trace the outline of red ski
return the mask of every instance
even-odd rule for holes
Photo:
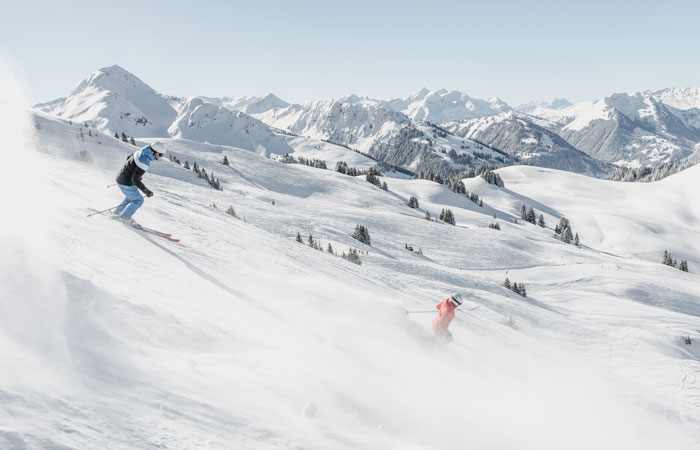
[[[134,226],[135,229],[157,236],[162,237],[172,242],[176,242],[179,243],[180,239],[173,238],[171,233],[166,233],[151,229],[138,225],[139,226]]]

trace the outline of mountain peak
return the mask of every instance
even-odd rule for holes
[[[362,98],[355,94],[351,94],[346,96],[339,99],[340,102],[347,103],[357,103],[362,101]]]
[[[153,90],[137,77],[117,64],[99,69],[86,78],[81,81],[71,93],[71,95],[75,95],[91,87],[109,91],[118,92],[125,89],[136,88],[140,90],[147,90],[151,91]]]
[[[566,99],[564,98],[556,98],[548,105],[553,109],[560,109],[568,107],[572,105],[572,103]]]
[[[79,82],[67,97],[60,101],[49,102],[45,110],[58,116],[82,122],[92,122],[96,128],[110,132],[117,131],[136,137],[158,137],[167,135],[166,130],[177,114],[168,99],[158,93],[134,75],[118,65],[110,65],[97,70]]]

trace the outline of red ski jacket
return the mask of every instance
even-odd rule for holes
[[[438,316],[432,321],[432,330],[437,335],[447,334],[449,326],[455,316],[455,312],[456,306],[451,301],[449,297],[436,305],[436,308],[439,312]]]

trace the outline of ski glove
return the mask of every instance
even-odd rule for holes
[[[145,195],[149,198],[153,196],[154,195],[153,192],[147,189],[144,192]]]

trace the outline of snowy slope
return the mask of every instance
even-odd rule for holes
[[[0,357],[11,369],[0,372],[0,448],[308,448],[312,449],[389,448],[654,449],[692,447],[700,429],[699,351],[682,343],[685,335],[696,337],[700,323],[697,232],[698,210],[688,195],[698,187],[696,170],[644,186],[604,182],[554,170],[523,167],[500,169],[507,186],[501,190],[476,178],[464,182],[484,199],[483,209],[435,182],[389,179],[386,193],[361,179],[299,165],[282,164],[243,149],[179,139],[167,140],[172,154],[216,173],[225,189],[214,191],[190,171],[167,161],[156,162],[144,181],[156,193],[135,216],[142,224],[172,232],[183,241],[178,246],[137,232],[103,217],[85,218],[87,206],[108,207],[120,202],[119,192],[105,188],[133,147],[101,136],[75,139],[79,124],[40,114],[12,128],[5,162],[35,169],[38,185],[22,198],[15,220],[3,222],[0,294]],[[418,338],[429,334],[435,302],[456,291],[465,293],[474,312],[460,311],[451,327],[456,341],[441,350],[424,347]],[[342,252],[352,246],[368,252],[360,266],[293,241],[298,231]],[[552,224],[565,213],[585,245],[581,250],[551,238]],[[523,202],[544,213],[549,228],[511,223]],[[664,248],[689,261],[691,274],[658,264],[655,254]],[[453,209],[457,226],[424,220],[426,209],[435,217],[443,207]],[[360,245],[349,236],[358,222],[369,227],[373,246]],[[527,299],[499,286],[505,277],[527,284]],[[25,137],[27,128],[36,134],[37,155]],[[421,201],[417,211],[405,206],[410,195]],[[0,180],[14,188],[17,175],[11,172]],[[502,231],[487,228],[496,213]],[[422,250],[422,255],[404,250],[405,243]],[[240,221],[223,212],[232,205]],[[87,161],[75,159],[81,149],[88,153]],[[432,311],[407,316],[404,309]],[[219,164],[224,154],[232,165]]]
[[[700,241],[696,240],[694,231],[700,222],[700,203],[693,197],[700,178],[700,166],[695,166],[657,182],[647,183],[628,183],[608,181],[536,167],[514,167],[499,169],[499,173],[506,184],[507,190],[511,190],[570,219],[574,229],[585,229],[581,238],[587,245],[602,251],[657,262],[665,249],[682,259],[696,260],[700,254]],[[557,186],[549,192],[539,189],[532,180],[537,180],[537,184]],[[690,239],[678,239],[685,235]]]
[[[169,135],[175,138],[187,139],[223,145],[230,145],[250,150],[263,155],[292,153],[293,149],[289,146],[286,136],[279,135],[274,132],[266,125],[242,112],[235,112],[197,97],[192,97],[184,101],[177,117],[167,131]]]

